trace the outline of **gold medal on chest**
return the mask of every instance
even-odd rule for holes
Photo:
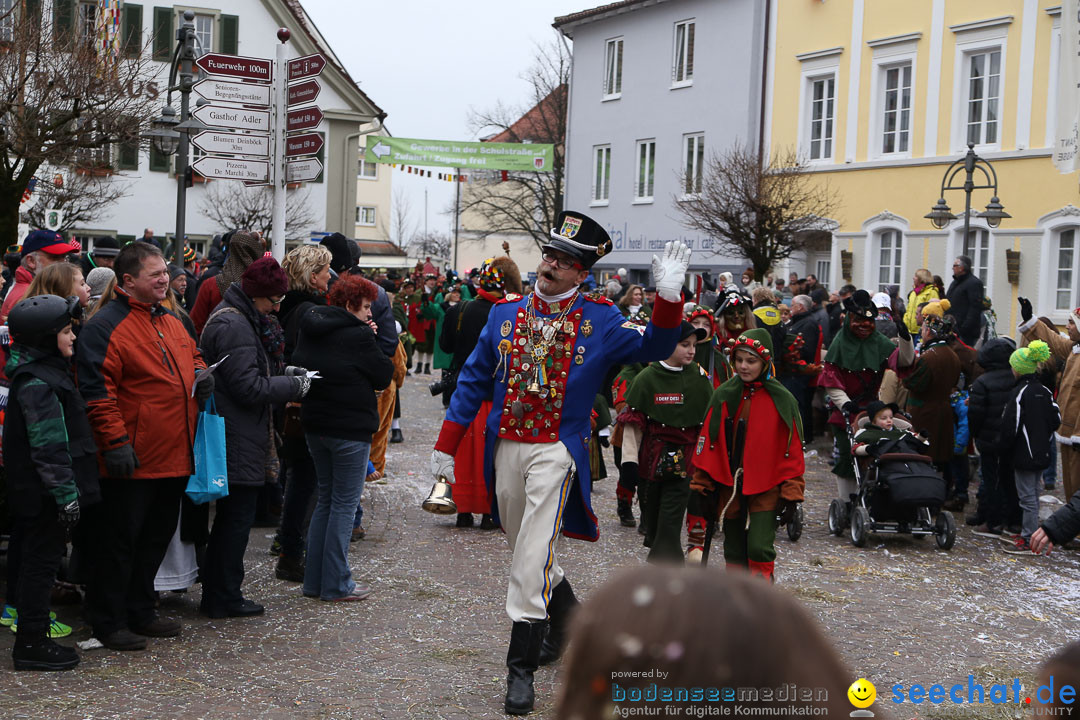
[[[593,326],[590,319],[586,319],[582,324],[580,329],[583,334],[587,337],[592,335],[593,330]]]

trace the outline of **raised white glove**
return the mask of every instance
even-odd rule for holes
[[[437,481],[442,477],[450,484],[454,484],[455,480],[454,471],[454,457],[444,452],[434,450],[431,457],[431,470],[433,478]]]
[[[689,263],[691,255],[691,249],[680,241],[669,241],[665,246],[662,257],[654,255],[652,259],[652,279],[658,295],[668,301],[677,302],[681,300],[681,293],[683,282]]]

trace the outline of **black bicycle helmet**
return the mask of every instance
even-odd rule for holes
[[[47,351],[56,351],[56,335],[73,320],[81,317],[82,311],[78,298],[73,296],[66,299],[53,295],[41,295],[21,300],[12,309],[8,317],[8,328],[13,341],[34,348]]]

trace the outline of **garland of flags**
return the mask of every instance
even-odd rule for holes
[[[413,174],[422,177],[436,179],[440,181],[467,183],[485,182],[489,183],[504,182],[509,180],[509,172],[505,170],[482,170],[471,174],[461,174],[434,172],[423,168],[397,164],[390,164],[390,167],[397,169],[408,174]]]

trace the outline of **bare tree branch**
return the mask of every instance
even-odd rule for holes
[[[451,240],[450,235],[436,231],[430,231],[426,233],[418,233],[412,236],[406,247],[409,254],[413,254],[419,257],[431,257],[444,260],[450,257]]]
[[[465,224],[482,238],[499,233],[518,233],[530,235],[538,247],[544,244],[563,206],[566,130],[570,57],[561,41],[554,37],[547,44],[537,46],[532,65],[523,76],[530,88],[527,104],[522,107],[507,106],[500,102],[491,110],[471,112],[470,125],[477,134],[490,137],[499,136],[499,141],[549,143],[555,145],[552,172],[502,172],[472,173],[473,182],[466,186],[462,195],[461,210]]]
[[[267,187],[248,187],[235,181],[210,181],[199,205],[199,211],[224,231],[230,229],[247,229],[259,231],[269,238],[272,224],[273,190]],[[299,242],[307,239],[311,228],[317,220],[309,200],[309,188],[301,191],[289,190],[286,195],[286,242]]]
[[[673,196],[673,204],[681,215],[684,226],[716,240],[720,252],[749,260],[759,281],[779,262],[804,249],[819,235],[838,221],[839,199],[827,183],[810,175],[808,167],[791,149],[773,155],[768,167],[762,168],[755,149],[738,144],[725,151],[711,155],[704,168],[700,193]],[[690,188],[696,184],[684,175],[681,180],[681,187]]]
[[[41,165],[77,167],[108,174],[112,168],[112,147],[121,146],[133,152],[141,143],[140,134],[160,103],[161,88],[156,79],[157,71],[147,47],[135,57],[112,56],[101,52],[94,44],[81,39],[78,34],[55,27],[50,20],[30,12],[12,19],[11,39],[4,42],[0,58],[0,243],[6,245],[15,242],[22,193]]]
[[[38,198],[34,206],[25,212],[26,221],[33,227],[44,227],[46,211],[56,209],[63,211],[63,220],[58,230],[64,234],[73,228],[90,225],[110,209],[115,202],[129,194],[131,183],[86,172],[71,173],[59,173],[61,184],[57,185],[53,176],[40,178],[35,190]]]
[[[392,202],[392,215],[390,236],[393,243],[399,248],[403,249],[408,246],[416,230],[416,223],[412,216],[411,202],[403,190],[394,191]]]

